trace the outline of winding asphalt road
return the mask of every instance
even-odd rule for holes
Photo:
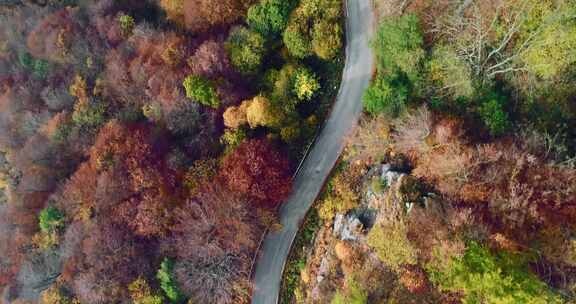
[[[252,299],[252,304],[274,304],[278,302],[283,269],[299,227],[307,212],[318,195],[326,179],[330,173],[344,147],[344,139],[353,127],[360,115],[362,108],[362,94],[369,84],[371,78],[373,65],[373,56],[368,44],[372,31],[372,22],[373,16],[371,4],[371,0],[347,0],[346,13],[346,33],[347,41],[345,66],[341,86],[335,103],[328,119],[314,145],[294,179],[293,189],[291,194],[280,210],[280,220],[282,227],[281,231],[270,232],[265,239],[261,250],[261,254],[257,261],[254,282],[255,286]]]

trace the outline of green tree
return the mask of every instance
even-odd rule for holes
[[[180,303],[184,301],[184,297],[177,285],[174,278],[173,268],[174,264],[172,260],[168,258],[164,258],[156,275],[156,277],[160,283],[160,287],[164,292],[166,296],[170,301],[172,303]]]
[[[312,47],[316,55],[320,58],[326,60],[331,60],[339,53],[342,46],[342,38],[343,34],[342,29],[339,23],[323,19],[314,24],[312,34]]]
[[[493,136],[497,136],[501,135],[505,133],[512,128],[512,124],[509,119],[508,113],[504,110],[504,99],[493,96],[489,98],[480,105],[478,112],[482,120]]]
[[[34,61],[32,71],[33,75],[37,77],[37,78],[44,79],[48,75],[49,65],[48,61],[41,59],[39,59]]]
[[[298,20],[292,20],[286,29],[283,34],[283,41],[286,47],[290,54],[296,58],[300,58],[301,59],[309,56],[313,54],[311,40],[308,33],[306,26],[307,19],[297,19],[297,17],[293,17]]]
[[[393,116],[397,116],[406,109],[406,105],[410,94],[410,87],[405,79],[400,75],[396,74],[391,76],[378,76],[364,93],[363,99],[364,109],[368,112],[374,115],[381,113],[385,113]]]
[[[44,233],[52,233],[57,231],[63,228],[65,223],[64,224],[65,219],[64,214],[59,210],[56,207],[50,206],[45,208],[40,212],[39,217],[39,224],[40,230]]]
[[[421,65],[425,55],[423,47],[423,35],[420,26],[419,18],[413,14],[409,14],[398,17],[390,17],[383,20],[380,25],[374,39],[371,43],[377,58],[377,65],[379,73],[395,73],[397,69],[406,74],[411,83],[418,83],[420,76]]]
[[[525,52],[521,52],[520,59],[526,66],[529,71],[545,79],[551,78],[557,75],[568,67],[576,63],[576,52],[573,51],[576,49],[576,18],[574,18],[576,11],[576,6],[573,2],[567,1],[557,10],[552,10],[541,22],[536,37],[531,45]]]
[[[290,13],[293,7],[293,1],[287,0],[261,0],[260,2],[250,7],[247,14],[247,22],[252,29],[266,37],[274,36],[280,34],[286,27]]]
[[[310,100],[317,92],[320,88],[319,82],[317,78],[312,71],[306,68],[299,68],[296,72],[294,78],[294,82],[293,91],[299,100]]]
[[[72,120],[76,126],[82,129],[87,130],[96,130],[100,126],[106,121],[106,117],[107,107],[104,103],[84,99],[86,100],[78,100],[74,106],[74,111],[72,114]]]
[[[218,108],[220,105],[220,100],[216,91],[213,84],[208,80],[200,76],[190,75],[184,79],[183,83],[186,93],[187,97],[196,101],[203,105],[208,106],[214,108]]]
[[[341,0],[309,0],[307,1],[301,1],[299,6],[295,9],[291,15],[283,35],[284,43],[291,55],[297,58],[303,58],[315,54],[320,58],[326,60],[332,60],[339,52],[342,45],[342,36],[343,32],[340,24],[340,20],[342,12],[342,4]]]
[[[291,95],[293,91],[294,83],[294,76],[298,68],[296,65],[290,64],[286,64],[278,71],[270,73],[269,84],[268,86],[272,93],[270,93],[272,101],[278,104],[282,102],[286,102],[287,100],[291,99]]]
[[[531,273],[527,265],[527,260],[525,256],[511,254],[504,252],[493,253],[488,249],[472,241],[468,247],[463,257],[455,259],[444,269],[430,268],[431,278],[442,290],[463,293],[462,303],[467,304],[485,303],[502,304],[515,304],[519,303],[534,304],[562,303],[561,299],[550,290],[547,285]]]
[[[220,139],[221,144],[225,145],[226,149],[227,153],[235,149],[240,143],[246,139],[247,135],[245,130],[241,128],[237,128],[239,129],[226,129]]]
[[[432,53],[432,57],[428,65],[428,67],[430,78],[442,96],[448,95],[454,98],[462,97],[469,98],[473,96],[475,92],[473,84],[472,73],[469,65],[458,57],[455,50],[451,47],[447,45],[441,45],[434,48]]]
[[[228,51],[232,63],[237,70],[244,74],[255,74],[259,69],[262,63],[266,50],[264,44],[264,39],[261,34],[243,27],[236,27],[231,33],[226,43],[226,48]]]

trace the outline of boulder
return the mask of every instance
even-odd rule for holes
[[[354,241],[358,240],[362,233],[363,228],[363,224],[357,216],[353,215],[347,215],[337,214],[334,221],[334,228],[333,232],[334,236],[342,240]]]

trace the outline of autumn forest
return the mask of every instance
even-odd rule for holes
[[[295,1],[263,0],[55,1],[28,1],[0,6],[0,195],[0,291],[3,303],[188,303],[247,303],[250,292],[249,276],[255,251],[264,229],[275,222],[275,209],[290,192],[292,175],[305,150],[316,133],[337,90],[343,61],[342,3],[338,0]]]

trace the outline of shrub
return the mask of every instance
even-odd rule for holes
[[[123,14],[121,14],[118,18],[118,22],[122,31],[123,35],[127,36],[131,35],[133,30],[135,26],[135,22],[133,17],[129,15]]]
[[[494,254],[488,249],[472,241],[462,258],[455,259],[447,269],[433,269],[431,280],[444,291],[459,292],[463,294],[463,303],[500,303],[504,304],[527,303],[561,303],[560,297],[554,294],[546,285],[530,272],[526,262],[526,257],[502,252]]]
[[[330,304],[364,304],[368,303],[368,293],[359,283],[354,280],[349,278],[346,282],[346,290],[344,291],[338,290],[335,295]]]
[[[337,213],[340,213],[347,210],[344,206],[344,202],[339,198],[333,195],[329,195],[321,201],[320,207],[319,205],[318,209],[318,213],[320,218],[327,221],[331,221]]]
[[[316,93],[320,89],[320,85],[318,81],[316,76],[309,69],[301,68],[296,71],[294,81],[294,85],[293,90],[298,99],[303,100],[310,100]]]
[[[39,217],[39,226],[41,231],[48,234],[59,230],[64,227],[64,222],[65,218],[63,213],[55,207],[51,206],[45,208],[40,212]]]
[[[376,254],[381,261],[393,269],[398,269],[403,265],[412,265],[417,263],[417,254],[416,250],[407,237],[407,226],[401,221],[396,221],[386,224],[377,224],[369,232],[367,241],[368,245],[374,249]]]
[[[172,260],[166,257],[162,262],[156,276],[160,284],[161,289],[163,290],[166,296],[170,301],[172,303],[179,303],[183,302],[184,298],[178,287],[176,284],[174,276],[173,269],[174,264]]]
[[[508,113],[504,110],[502,102],[498,99],[494,98],[490,98],[490,99],[483,103],[480,107],[478,111],[480,116],[482,120],[493,136],[501,135],[508,131],[512,126],[508,116]]]
[[[264,39],[261,34],[242,27],[238,27],[233,29],[227,41],[225,46],[228,51],[233,66],[239,71],[244,74],[255,74],[259,69],[262,63],[266,50],[264,44]]]
[[[129,285],[128,288],[130,295],[133,304],[161,304],[165,303],[164,298],[160,295],[154,294],[151,288],[144,278],[140,277]]]
[[[216,91],[213,84],[208,80],[200,76],[190,75],[184,79],[183,83],[186,93],[187,97],[196,101],[206,106],[214,108],[218,108],[220,105],[220,100]]]

